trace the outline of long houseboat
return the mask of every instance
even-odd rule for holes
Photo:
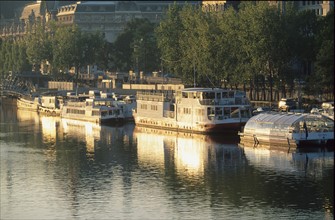
[[[85,121],[93,122],[99,124],[109,124],[118,123],[124,121],[124,116],[121,108],[115,104],[113,99],[102,98],[98,97],[88,97],[86,98],[73,98],[65,102],[62,108],[61,113],[61,117],[69,119]]]
[[[251,116],[251,105],[244,92],[236,90],[228,90],[217,88],[188,88],[176,92],[168,91],[138,91],[136,97],[137,107],[134,113],[134,117],[136,125],[186,132],[203,133],[228,133],[240,131],[241,127],[246,123]]]
[[[40,104],[40,100],[39,97],[31,98],[33,97],[18,97],[17,100],[17,108],[19,109],[32,111],[37,112],[39,108]]]

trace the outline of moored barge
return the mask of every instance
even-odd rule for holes
[[[239,133],[240,137],[240,142],[242,145],[267,146],[286,146],[293,147],[316,146],[326,145],[333,146],[334,142],[334,121],[322,115],[308,114],[286,113],[269,112],[265,113],[262,113],[252,117],[246,124],[242,133]]]
[[[136,97],[137,107],[134,113],[134,117],[136,125],[183,132],[202,133],[237,133],[248,120],[251,116],[251,105],[244,92],[242,91],[229,90],[217,88],[189,88],[178,91],[142,91],[138,92]]]

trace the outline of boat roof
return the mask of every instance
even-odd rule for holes
[[[307,114],[297,114],[279,113],[275,113],[269,112],[271,113],[262,113],[252,117],[252,118],[249,119],[246,125],[247,127],[248,122],[265,123],[269,123],[286,125],[290,125],[297,121],[297,120],[301,120],[303,118],[307,116]]]
[[[254,126],[256,122],[256,124],[272,124],[273,126],[277,125],[286,126],[290,126],[294,124],[299,121],[305,121],[303,120],[310,121],[310,120],[317,121],[327,121],[331,122],[329,118],[329,120],[325,117],[321,115],[312,114],[306,113],[301,114],[301,113],[295,114],[297,113],[285,113],[271,112],[267,112],[265,113],[261,113],[250,118],[247,123],[246,122],[245,128],[250,128]]]
[[[197,88],[186,88],[181,91],[186,92],[205,92],[220,91],[236,91],[234,90],[227,89],[217,88],[203,88],[199,87]]]

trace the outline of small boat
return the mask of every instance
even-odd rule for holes
[[[121,108],[114,103],[115,99],[104,98],[93,96],[88,97],[82,96],[73,97],[64,103],[61,112],[61,117],[64,118],[76,120],[93,122],[99,124],[112,124],[122,122],[124,121],[124,116]]]
[[[206,133],[237,133],[248,120],[251,116],[251,105],[244,92],[236,90],[229,90],[217,88],[187,88],[176,92],[172,91],[138,91],[136,97],[137,107],[134,113],[135,124],[139,126],[146,126],[161,129],[174,130],[179,132]]]
[[[17,108],[20,109],[32,111],[37,112],[39,108],[40,104],[40,98],[38,97],[18,97],[17,100]]]
[[[261,113],[251,118],[245,125],[243,132],[239,133],[240,137],[240,142],[242,145],[267,146],[279,146],[300,147],[309,146],[330,145],[334,145],[334,121],[322,115],[306,113],[307,114],[288,113],[269,112],[265,113]]]
[[[53,116],[60,116],[61,110],[61,108],[63,104],[63,99],[59,97],[55,96],[41,96],[40,99],[41,101],[38,110],[39,113],[44,115]]]

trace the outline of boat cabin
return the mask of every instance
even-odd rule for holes
[[[281,143],[286,145],[293,142],[297,144],[305,143],[311,143],[316,144],[329,142],[334,140],[334,121],[322,115],[310,114],[298,114],[290,113],[292,114],[269,112],[259,114],[250,118],[246,124],[245,124],[243,133],[241,133],[241,142],[249,141],[266,144],[279,144]]]

